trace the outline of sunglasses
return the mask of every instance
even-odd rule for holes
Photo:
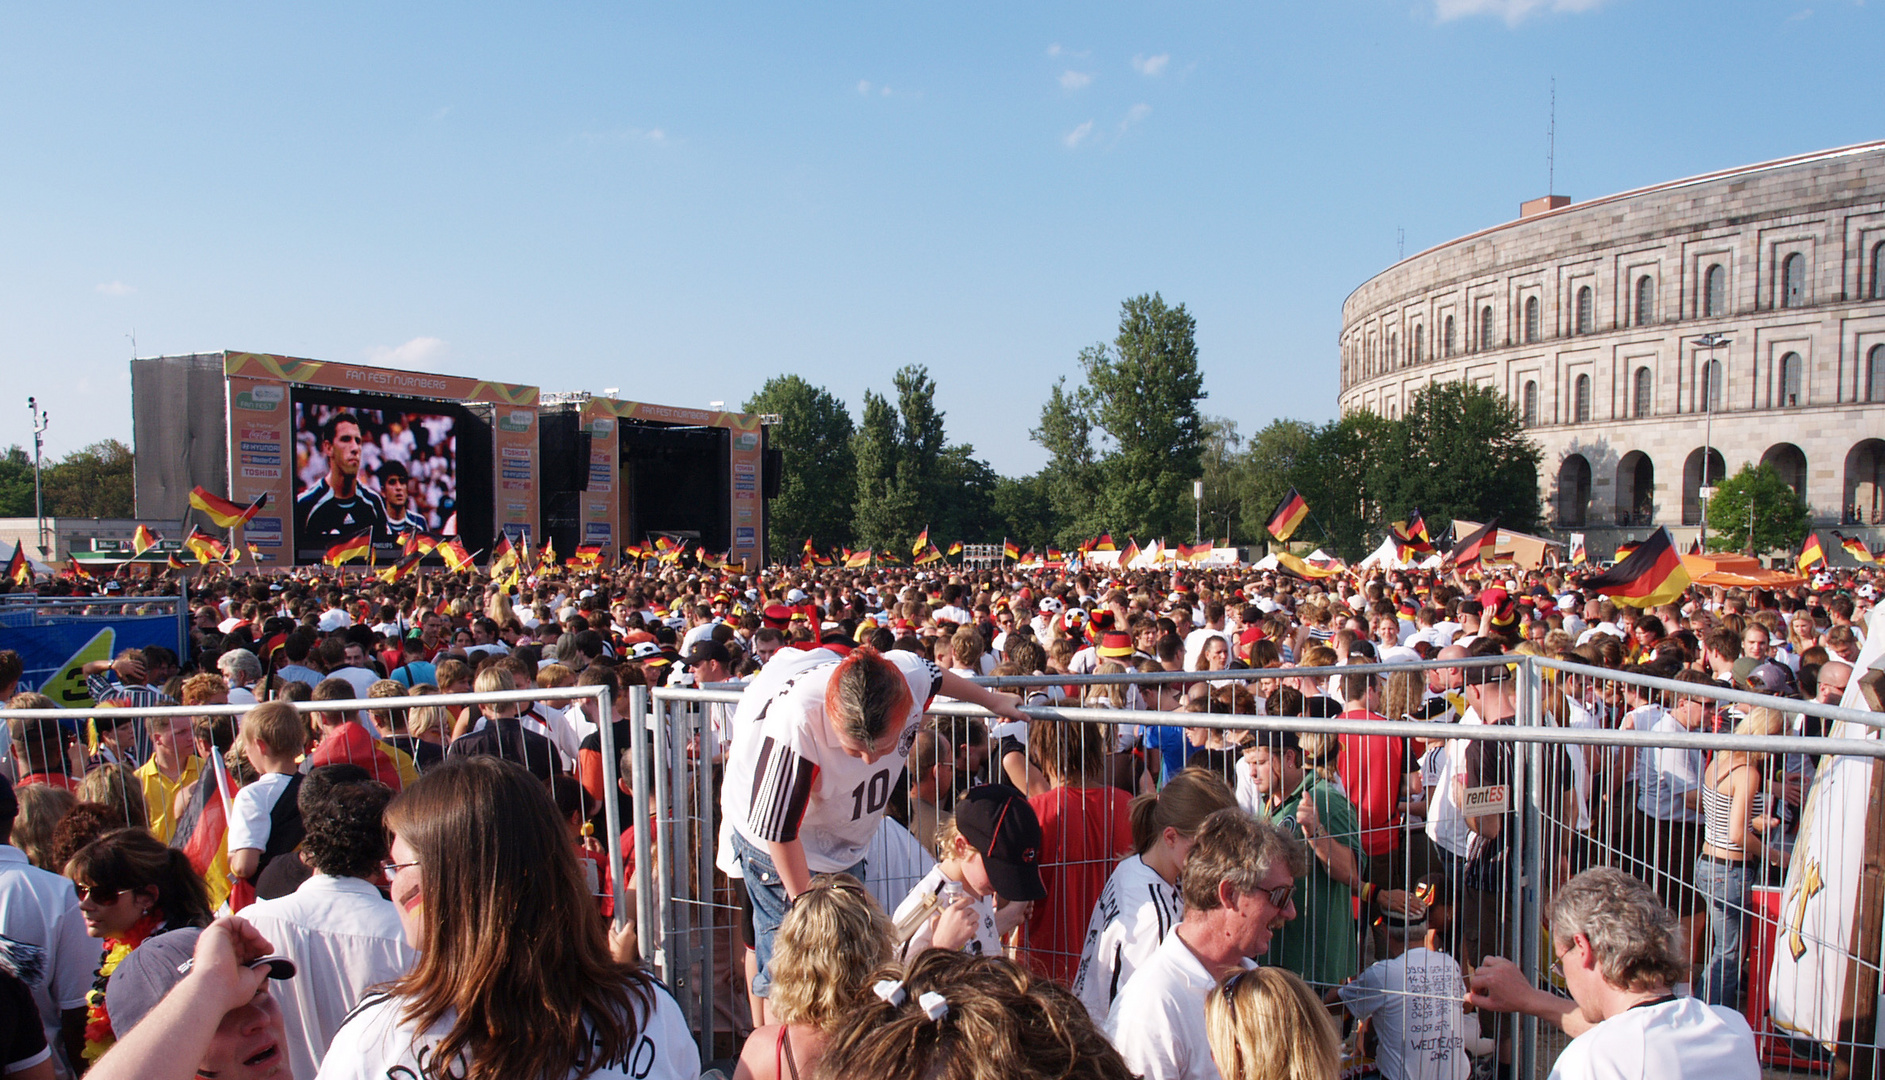
[[[75,889],[78,899],[82,902],[87,901],[102,906],[114,903],[122,894],[125,890],[105,886],[76,884]]]
[[[1267,889],[1261,889],[1257,891],[1266,895],[1272,905],[1280,911],[1288,909],[1293,901],[1294,882]]]

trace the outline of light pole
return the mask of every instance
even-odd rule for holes
[[[1715,351],[1718,347],[1729,344],[1730,340],[1718,333],[1710,333],[1696,339],[1696,346],[1709,349],[1709,356],[1702,385],[1705,415],[1705,442],[1698,494],[1701,498],[1699,545],[1705,552],[1708,521],[1708,509],[1713,490],[1710,481],[1710,469],[1712,454],[1712,421],[1713,399],[1718,393],[1720,379],[1716,371]]]
[[[1201,503],[1204,485],[1203,479],[1194,480],[1193,490],[1194,494],[1194,546],[1201,542]]]
[[[35,501],[37,542],[42,558],[47,556],[43,508],[43,491],[41,477],[41,460],[43,444],[43,435],[49,423],[49,414],[38,407],[35,397],[29,395],[28,406],[32,416],[32,427],[34,446]]]

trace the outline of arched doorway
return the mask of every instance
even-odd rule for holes
[[[1885,440],[1869,439],[1856,443],[1846,457],[1842,518],[1849,524],[1885,524]]]
[[[1697,524],[1701,519],[1701,502],[1700,489],[1705,486],[1718,485],[1725,474],[1724,461],[1719,451],[1711,447],[1706,449],[1698,448],[1691,452],[1686,461],[1684,470],[1682,524],[1687,525]],[[1708,468],[1704,476],[1703,465],[1705,452]]]
[[[1761,464],[1771,466],[1794,491],[1803,502],[1807,497],[1807,461],[1800,448],[1790,443],[1781,443],[1770,447],[1761,457]]]
[[[1619,526],[1649,525],[1654,518],[1655,502],[1655,479],[1653,461],[1641,451],[1632,451],[1619,460],[1616,476],[1617,507],[1615,520]]]
[[[1586,524],[1591,494],[1591,470],[1588,460],[1581,454],[1574,453],[1567,456],[1561,464],[1557,479],[1557,517],[1559,525],[1565,527],[1581,527]]]

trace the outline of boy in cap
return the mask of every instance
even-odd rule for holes
[[[975,955],[1001,956],[1000,933],[996,924],[994,898],[999,895],[1019,914],[1028,903],[1047,896],[1038,868],[1043,833],[1037,816],[1026,798],[1006,785],[976,786],[957,802],[953,822],[946,819],[938,824],[937,843],[944,857],[897,906],[892,919],[899,931],[899,957],[907,959],[931,947],[967,951]]]
[[[151,937],[122,961],[106,985],[106,1008],[118,1043],[87,1073],[96,1079],[211,1076],[221,1080],[252,1080],[291,1075],[281,1012],[267,987],[267,979],[291,979],[296,972],[292,960],[268,953],[269,943],[242,919],[228,917],[206,929],[186,928]]]

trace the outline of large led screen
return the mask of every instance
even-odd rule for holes
[[[444,412],[432,413],[396,407],[374,408],[304,399],[298,394],[293,407],[295,431],[294,516],[296,545],[305,548],[357,535],[370,527],[375,542],[386,542],[410,527],[447,535],[457,533],[459,418]]]

